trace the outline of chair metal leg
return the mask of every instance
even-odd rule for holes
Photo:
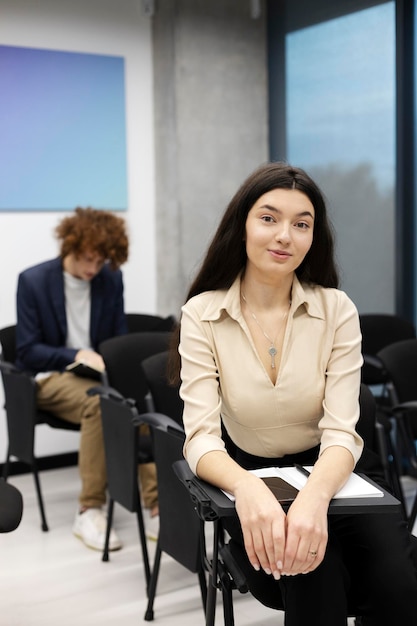
[[[234,620],[233,600],[232,595],[232,589],[231,585],[230,580],[226,574],[222,578],[222,595],[223,603],[224,625],[227,626],[234,626],[235,621]]]
[[[3,468],[3,478],[7,481],[8,475],[9,477],[10,461],[10,456],[9,447],[8,449],[5,462]]]
[[[218,566],[219,544],[220,536],[221,534],[220,523],[217,518],[213,523],[213,550],[211,559],[205,558],[205,566],[209,573],[207,589],[206,610],[206,626],[214,626],[215,621],[218,575]]]
[[[32,465],[32,470],[35,483],[36,490],[38,502],[41,518],[41,527],[44,532],[49,530],[46,518],[45,510],[43,500],[38,472],[35,460]]]
[[[144,618],[146,622],[147,621],[153,621],[154,617],[153,605],[156,593],[156,590],[159,573],[161,557],[162,552],[160,547],[160,543],[158,539],[158,541],[154,561],[151,579],[150,580],[148,590],[148,603]]]
[[[145,572],[146,586],[148,590],[149,587],[151,574],[147,544],[144,525],[142,507],[141,507],[139,491],[137,493],[137,515],[138,529],[139,535],[142,551],[144,568]]]
[[[216,581],[215,581],[210,573],[209,577],[207,593],[206,610],[206,619],[205,626],[214,626],[215,624],[216,601],[217,593]]]
[[[202,568],[197,572],[198,574],[199,584],[200,588],[203,607],[204,612],[206,612],[207,602],[207,584],[205,572],[203,568]]]
[[[394,445],[391,439],[391,433],[387,431],[386,427],[381,423],[377,421],[376,424],[376,436],[380,457],[384,472],[384,476],[388,484],[391,485],[393,492],[400,502],[404,516],[407,518],[405,499],[399,475],[398,459]]]
[[[414,524],[416,520],[417,516],[417,492],[414,499],[414,501],[410,515],[408,521],[408,527],[410,531],[411,532],[412,532]]]
[[[114,505],[114,500],[110,498],[109,501],[107,515],[107,522],[105,542],[103,552],[102,559],[103,563],[109,561],[109,542],[110,534],[112,526],[113,515]]]

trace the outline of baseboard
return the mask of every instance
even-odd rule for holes
[[[77,465],[78,461],[78,452],[69,452],[60,454],[37,458],[37,462],[38,470],[41,471],[63,468]],[[9,468],[9,476],[30,473],[32,469],[27,464],[20,461],[11,461]],[[0,463],[0,477],[3,473],[4,463]]]

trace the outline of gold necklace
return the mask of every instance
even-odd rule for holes
[[[275,369],[276,366],[275,361],[275,357],[277,354],[277,350],[275,344],[283,325],[283,323],[287,316],[291,305],[291,300],[290,300],[288,308],[282,317],[281,322],[274,340],[268,335],[261,325],[259,321],[256,316],[250,308],[248,304],[247,300],[243,292],[241,294],[242,298],[246,305],[248,311],[263,334],[270,344],[268,352],[271,357],[271,368]]]

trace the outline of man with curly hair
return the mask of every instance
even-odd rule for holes
[[[25,270],[19,275],[17,293],[17,366],[35,374],[37,382],[37,400],[39,408],[50,411],[65,420],[81,424],[79,467],[82,485],[73,531],[88,547],[102,551],[105,539],[106,517],[102,507],[106,500],[106,469],[99,400],[98,396],[87,396],[86,391],[98,382],[65,371],[66,366],[76,360],[81,360],[100,370],[104,369],[103,359],[98,352],[98,346],[104,340],[127,332],[124,310],[122,273],[119,268],[128,258],[128,240],[124,220],[109,212],[87,208],[77,208],[73,214],[63,219],[56,228],[56,237],[61,242],[60,256]],[[109,548],[113,550],[121,548],[121,542],[112,529]]]

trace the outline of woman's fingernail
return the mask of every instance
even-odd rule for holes
[[[276,572],[273,572],[273,576],[275,580],[279,581],[281,577],[279,572],[278,571],[274,571]]]
[[[267,575],[271,575],[272,572],[271,571],[269,568],[264,568],[264,570]]]
[[[256,571],[260,571],[260,567],[259,564],[255,563],[256,564],[252,564],[252,565],[255,570]]]
[[[283,565],[281,561],[279,561],[278,560],[277,565],[278,570],[280,570],[281,572]]]

